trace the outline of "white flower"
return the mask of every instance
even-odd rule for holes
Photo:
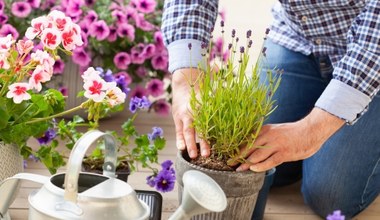
[[[107,99],[107,103],[112,107],[113,107],[119,104],[124,103],[125,99],[126,99],[126,95],[120,88],[116,86],[116,83],[109,84],[110,88],[108,89],[106,93]]]
[[[54,28],[47,28],[43,30],[41,34],[41,41],[45,47],[55,50],[62,41],[62,38],[61,33],[58,29]]]
[[[44,29],[48,27],[49,25],[49,24],[48,20],[46,16],[42,16],[31,20],[31,27],[28,27],[27,32],[26,30],[25,37],[26,37],[31,40],[33,40],[35,37],[40,35]]]
[[[36,89],[38,92],[41,91],[42,87],[42,83],[49,81],[50,81],[51,77],[51,75],[47,72],[45,70],[43,66],[42,65],[38,65],[33,72],[31,77],[29,79],[29,83],[30,87]]]
[[[107,82],[100,78],[100,76],[97,76],[93,75],[93,77],[88,77],[83,86],[83,87],[85,90],[84,96],[89,99],[91,99],[95,102],[102,102],[104,99],[106,95],[106,92],[109,86],[108,87]]]
[[[0,53],[7,53],[9,50],[11,46],[15,41],[14,39],[13,41],[13,38],[11,34],[9,34],[5,37],[0,37]]]
[[[27,100],[31,99],[31,95],[28,93],[27,92],[30,88],[28,83],[15,83],[9,86],[8,87],[9,90],[6,95],[7,98],[13,98],[14,103],[18,104],[22,102],[23,100]]]

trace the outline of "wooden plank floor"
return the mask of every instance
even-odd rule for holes
[[[296,184],[289,186],[275,189],[270,192],[265,214],[265,220],[315,220],[320,219],[304,204],[299,190],[300,184]],[[161,126],[164,130],[164,135],[167,140],[167,145],[160,155],[159,161],[170,159],[174,160],[176,154],[174,130],[174,126],[171,117],[159,117],[153,114],[142,113],[137,117],[136,122],[139,131],[144,132],[150,132],[152,126]],[[11,207],[10,213],[13,220],[27,220],[28,204],[27,196],[34,190],[40,188],[39,184],[28,182],[24,182],[20,191]],[[178,206],[177,193],[177,186],[174,191],[168,193],[162,194],[164,199],[163,204],[163,210],[162,219],[166,220]],[[128,181],[134,189],[153,190],[145,184],[145,179],[149,172],[139,167],[138,171],[131,176]],[[355,218],[357,220],[380,220],[380,196],[368,209]],[[128,117],[121,114],[106,120],[102,121],[102,126],[101,130],[117,130],[122,122]],[[29,161],[25,172],[34,173],[44,175],[49,175],[48,171],[39,163]],[[64,172],[64,169],[59,170]]]

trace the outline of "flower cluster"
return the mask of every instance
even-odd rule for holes
[[[162,170],[159,172],[147,177],[146,180],[148,185],[155,188],[157,190],[162,192],[166,192],[170,191],[174,189],[175,179],[176,181],[175,171],[173,167],[172,168],[173,162],[169,160],[165,160],[161,165]]]
[[[134,85],[130,95],[132,97],[137,96],[141,99],[144,95],[152,101],[151,109],[160,114],[167,114],[169,107],[170,91],[167,67],[168,67],[168,53],[164,46],[163,41],[159,27],[161,21],[162,7],[162,2],[158,0],[144,0],[114,1],[104,0],[96,1],[66,0],[56,7],[77,22],[82,29],[82,37],[85,44],[73,51],[73,62],[79,65],[81,69],[85,69],[89,66],[98,65],[110,70],[117,75],[124,75],[127,84],[133,83]]]

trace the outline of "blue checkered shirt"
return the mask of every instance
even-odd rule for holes
[[[330,57],[334,67],[333,78],[315,105],[345,120],[350,124],[354,123],[366,110],[373,97],[378,93],[380,85],[380,1],[375,0],[280,0],[272,9],[274,21],[270,28],[268,38],[280,45],[292,50],[308,55],[313,54],[317,56],[326,55]],[[169,51],[169,70],[173,71],[177,69],[195,66],[203,60],[200,53],[201,43],[208,41],[217,16],[218,0],[165,0],[162,28],[165,42]],[[182,51],[188,51],[187,46],[190,41],[193,47],[190,54]]]

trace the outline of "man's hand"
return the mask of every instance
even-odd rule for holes
[[[183,150],[187,149],[190,157],[193,158],[197,157],[196,137],[196,133],[192,125],[193,121],[193,117],[191,113],[190,103],[191,91],[191,86],[195,86],[195,90],[197,87],[198,89],[197,80],[200,75],[199,70],[194,68],[190,68],[186,69],[181,69],[174,72],[172,78],[173,99],[172,104],[172,113],[175,125],[176,133],[176,145],[179,150]],[[201,156],[209,156],[210,152],[210,148],[205,141],[201,140],[200,144]]]
[[[240,165],[237,170],[240,171],[251,169],[253,171],[260,172],[268,170],[279,165],[284,162],[301,160],[312,156],[317,152],[325,141],[344,125],[344,120],[332,115],[329,113],[318,108],[314,108],[310,114],[303,119],[299,121],[291,123],[275,124],[271,124],[263,126],[259,136],[253,144],[254,147],[247,152],[245,152],[247,161],[248,162]],[[257,148],[254,146],[267,146],[264,148]]]

